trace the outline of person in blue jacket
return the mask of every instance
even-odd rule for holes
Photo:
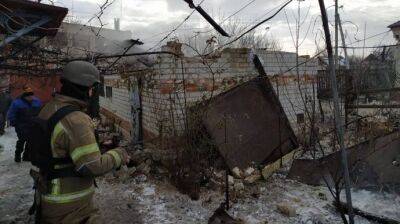
[[[31,119],[36,116],[37,116],[40,111],[42,104],[38,98],[34,96],[33,90],[28,86],[24,86],[22,95],[14,100],[11,105],[7,116],[11,126],[15,127],[18,138],[16,145],[15,158],[15,162],[21,162],[21,155],[24,151],[23,158],[24,161],[29,161],[29,156],[27,152],[29,150],[26,145],[29,130],[31,123]]]

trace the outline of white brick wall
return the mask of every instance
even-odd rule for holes
[[[117,80],[121,78],[114,76],[110,76],[112,77],[106,77],[105,80],[104,93],[105,91],[105,87],[108,86],[112,86],[112,97],[110,98],[104,97],[100,97],[100,106],[104,108],[113,113],[119,117],[125,120],[130,122],[132,118],[131,113],[131,106],[130,95],[127,86],[122,86],[119,88],[106,83],[110,80]]]
[[[207,99],[229,89],[258,75],[249,57],[249,50],[243,49],[226,49],[219,58],[206,59],[204,64],[200,58],[187,58],[179,59],[169,55],[161,55],[158,59],[158,63],[154,66],[154,70],[146,75],[144,79],[144,88],[142,92],[143,125],[145,129],[157,135],[162,134],[168,135],[179,134],[184,128],[184,117],[183,113],[185,105],[184,81],[186,85],[186,105],[190,106],[202,99]],[[315,92],[313,96],[313,81],[318,70],[316,61],[312,61],[300,66],[298,77],[296,70],[286,71],[296,66],[296,54],[284,52],[269,52],[261,50],[256,52],[262,60],[267,73],[271,78],[271,82],[293,127],[296,127],[297,118],[296,114],[305,113],[303,100],[310,99],[309,108],[311,108],[312,99],[316,97],[317,91],[315,83]],[[129,93],[127,88],[113,88],[113,95],[112,99],[101,98],[101,106],[123,118],[130,121],[130,108]],[[306,58],[300,57],[299,62],[305,62]],[[213,82],[216,90],[212,92]],[[110,77],[109,80],[115,80],[115,77]],[[277,92],[277,82],[279,90]],[[302,92],[303,98],[299,93]]]

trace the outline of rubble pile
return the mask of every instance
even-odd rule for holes
[[[304,183],[307,187],[321,186],[321,178],[330,175],[334,181],[340,179],[341,168],[335,131],[330,128],[334,125],[330,122],[318,124],[313,132],[305,126],[298,135],[299,142],[287,120],[280,117],[266,117],[263,121],[258,115],[265,107],[235,107],[237,101],[243,102],[243,94],[253,94],[259,87],[260,83],[256,82],[235,89],[214,99],[207,109],[207,116],[202,117],[197,124],[202,127],[200,131],[189,134],[178,141],[171,139],[167,147],[162,147],[148,143],[142,149],[132,147],[128,148],[132,161],[128,168],[113,173],[119,180],[140,179],[146,181],[160,180],[171,184],[181,193],[188,196],[194,201],[201,201],[201,203],[210,203],[213,199],[204,199],[206,192],[218,193],[221,197],[226,194],[225,202],[221,198],[217,199],[222,203],[231,203],[233,207],[246,201],[253,203],[266,197],[265,186],[272,184],[276,181],[276,173],[293,185],[297,185],[298,181]],[[390,186],[394,186],[391,180],[399,173],[393,171],[391,175],[381,175],[382,171],[391,168],[392,162],[391,157],[398,152],[398,134],[393,133],[395,129],[394,123],[388,120],[364,118],[348,124],[345,140],[346,145],[354,147],[349,147],[349,163],[351,168],[355,167],[359,169],[353,171],[358,182],[354,182],[353,186],[361,187],[371,184],[371,180],[380,184],[388,182]],[[126,147],[119,132],[114,127],[102,122],[98,127],[99,139],[104,150],[114,147]],[[296,218],[302,210],[303,202],[297,195],[292,201],[276,199],[273,204],[273,211],[289,219]],[[284,135],[284,139],[280,139],[283,135],[278,135],[274,132],[261,132],[256,130],[265,130],[264,126],[256,128],[262,122],[269,125],[277,123],[285,124],[281,131]],[[274,105],[271,114],[279,112],[280,107],[275,101],[270,102],[262,91],[256,96],[265,101],[265,106]],[[326,193],[318,191],[315,199],[331,205]],[[239,217],[235,215],[221,213],[215,220],[229,220],[230,216]],[[229,117],[222,124],[220,120],[222,113]],[[374,171],[373,174],[360,169],[365,167]],[[243,122],[242,116],[235,116],[239,113],[248,119]],[[366,161],[358,166],[360,157]],[[253,141],[243,141],[249,138]],[[328,210],[335,211],[334,207]],[[236,223],[234,218],[231,223]],[[290,177],[286,180],[286,174]],[[273,125],[270,129],[275,130]],[[248,110],[242,108],[253,108]],[[291,178],[297,180],[292,182]]]

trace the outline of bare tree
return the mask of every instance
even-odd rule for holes
[[[223,46],[231,40],[231,39],[224,37],[220,35],[214,31],[209,31],[202,32],[196,32],[195,35],[185,36],[184,41],[186,44],[191,46],[196,49],[205,54],[211,52],[217,48]],[[281,48],[279,44],[274,38],[268,37],[266,32],[258,32],[255,30],[243,36],[240,40],[224,47],[239,48],[252,48],[259,49],[280,50]],[[241,34],[247,27],[241,23],[239,19],[231,19],[223,28],[230,34],[232,38]],[[191,54],[190,48],[186,53]]]

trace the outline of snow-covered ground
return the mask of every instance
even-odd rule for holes
[[[203,189],[200,200],[194,202],[187,196],[181,194],[163,178],[147,177],[143,175],[116,179],[111,173],[97,180],[99,186],[95,199],[101,211],[105,223],[147,223],[151,224],[160,223],[207,223],[208,219],[224,199],[222,192]],[[282,175],[276,174],[270,180],[261,182],[250,188],[256,194],[245,194],[238,196],[230,211],[231,215],[242,220],[246,223],[252,224],[273,223],[302,223],[306,224],[321,223],[342,223],[340,217],[331,204],[331,198],[326,188],[309,186],[287,179]],[[28,173],[31,166],[27,163],[16,164],[13,160],[16,134],[9,128],[5,136],[0,137],[0,144],[4,147],[0,151],[0,223],[30,223],[31,218],[26,214],[32,202],[32,182]],[[353,197],[355,206],[363,210],[395,219],[400,220],[400,197],[396,195],[380,193],[374,193],[367,191],[353,191]],[[277,211],[277,205],[284,202],[288,203],[296,209],[296,217],[286,217]],[[357,217],[357,224],[364,224],[371,223],[364,219]]]
[[[17,137],[15,133],[12,129],[7,129],[5,135],[0,137],[0,190],[0,223],[28,223],[28,212],[33,200],[33,189],[32,191],[33,182],[29,175],[30,163],[14,163],[14,157],[15,145]]]

